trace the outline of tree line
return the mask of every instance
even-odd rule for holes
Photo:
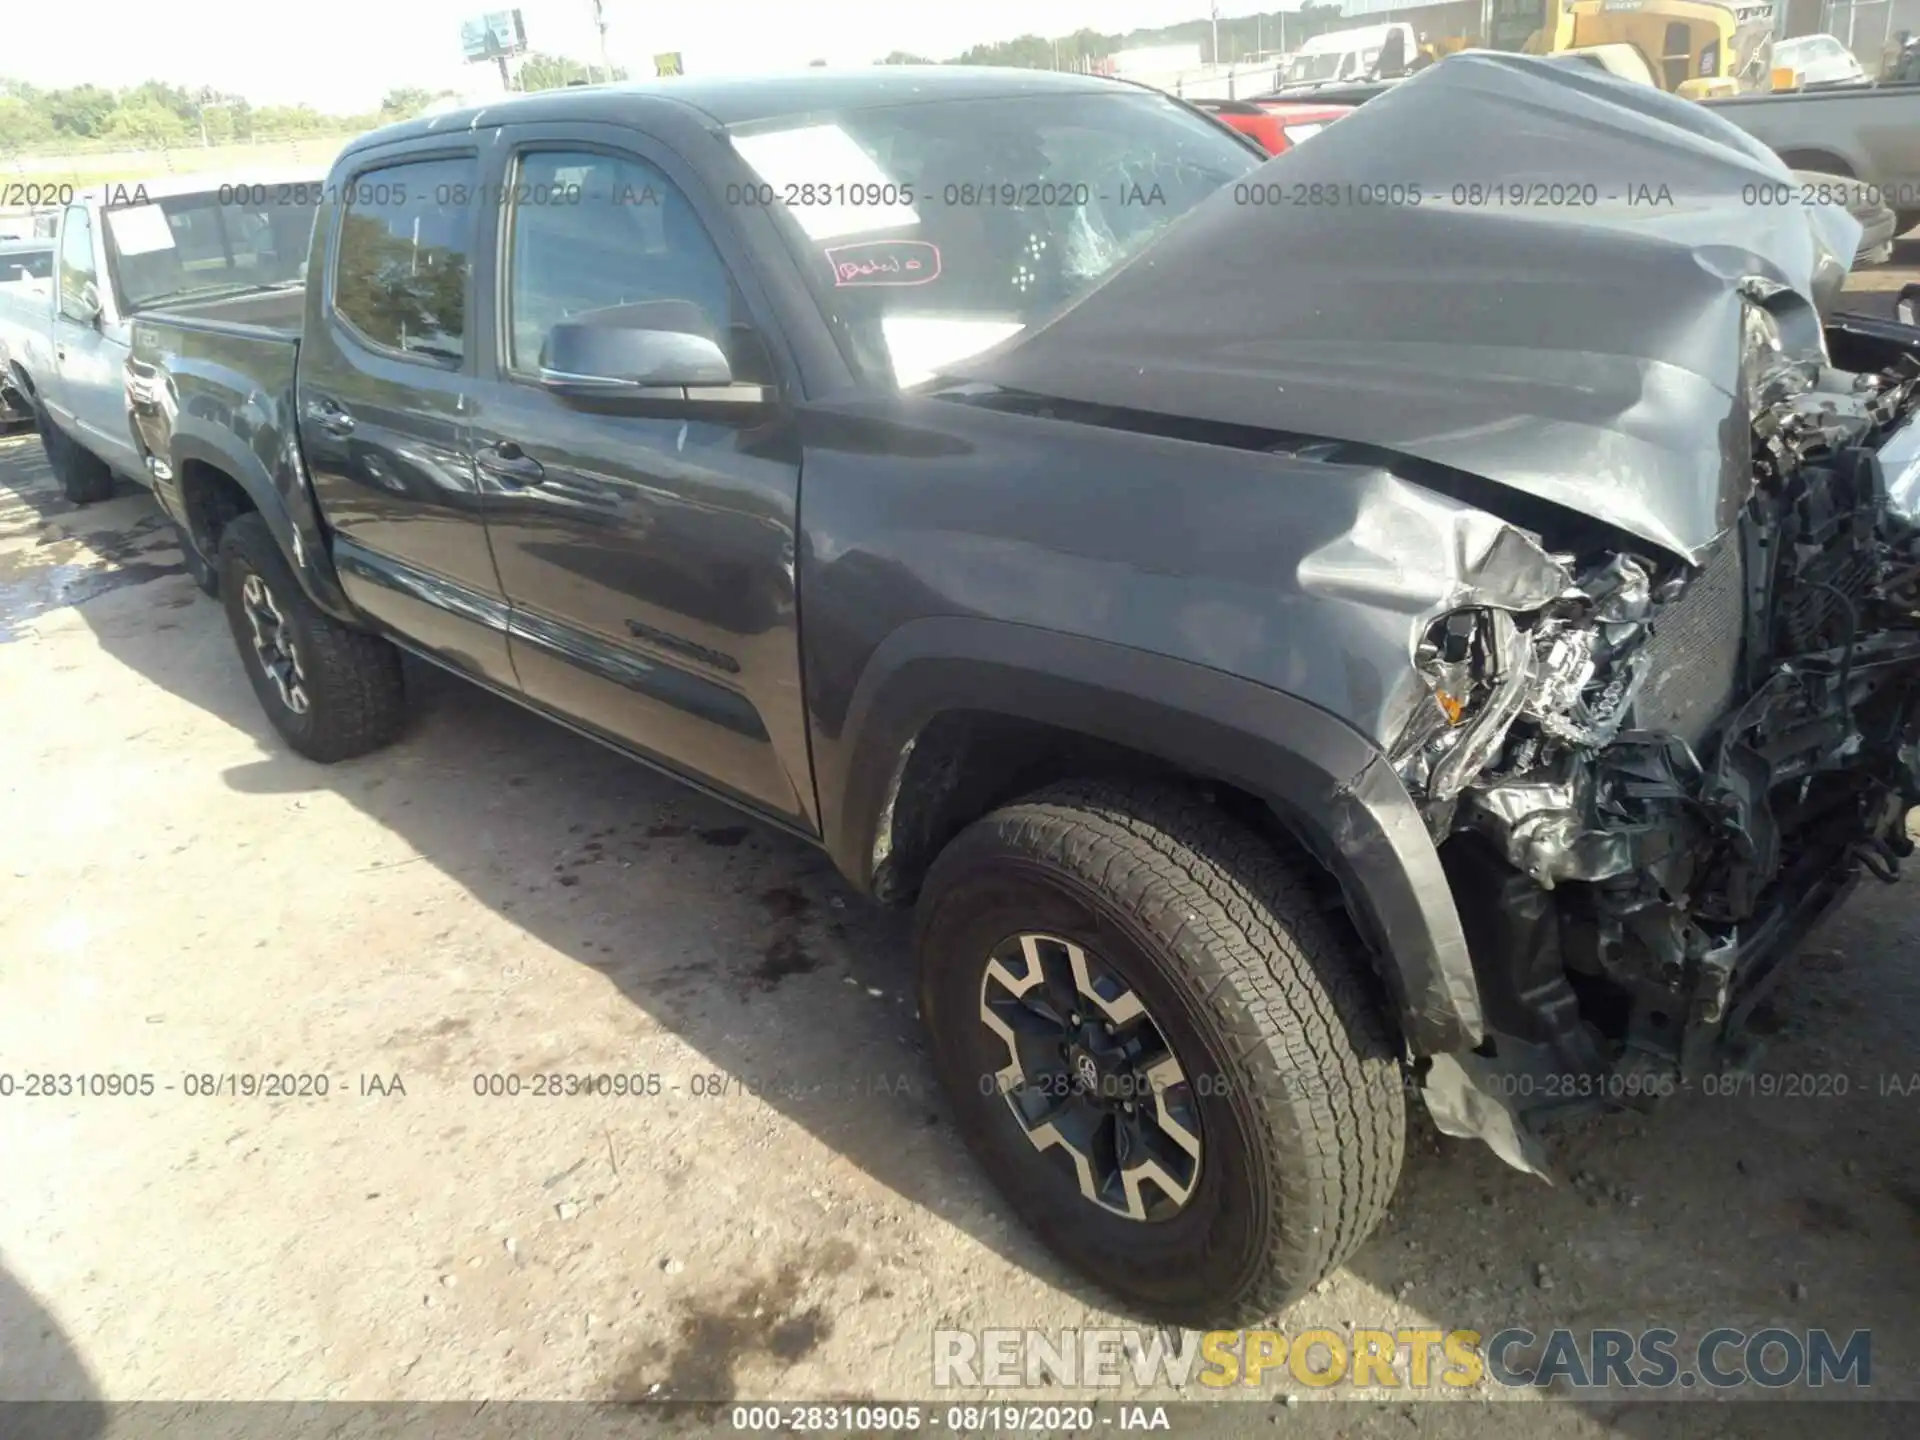
[[[42,87],[0,75],[0,155],[119,144],[139,149],[354,133],[415,115],[435,100],[453,92],[409,87],[389,91],[375,110],[357,114],[329,114],[306,105],[254,105],[243,96],[205,87],[192,88],[155,81],[117,90],[91,84],[67,87]],[[586,64],[566,57],[531,51],[515,66],[515,89],[530,91],[557,88],[590,78]],[[595,69],[593,78],[604,78],[604,71]]]

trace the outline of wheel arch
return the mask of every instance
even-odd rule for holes
[[[1802,146],[1778,152],[1780,158],[1789,168],[1853,178],[1858,174],[1851,161],[1836,152],[1822,148]]]
[[[854,689],[836,745],[815,745],[827,845],[843,874],[880,899],[898,904],[913,897],[926,865],[957,829],[1012,795],[1072,772],[1147,768],[1222,788],[1226,804],[1250,805],[1296,840],[1331,877],[1393,998],[1402,1035],[1416,1054],[1473,1048],[1484,1036],[1477,989],[1454,897],[1418,809],[1380,752],[1358,732],[1325,710],[1275,690],[1178,659],[1032,627],[958,616],[911,621],[875,650]]]
[[[305,592],[321,609],[337,618],[352,620],[355,615],[340,586],[316,524],[297,519],[263,461],[236,436],[218,430],[196,430],[171,435],[170,486],[179,512],[176,516],[203,557],[215,561],[219,527],[235,514],[250,510],[261,515]]]

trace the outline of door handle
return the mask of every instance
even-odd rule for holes
[[[525,453],[516,442],[507,440],[480,446],[475,450],[475,462],[478,469],[505,485],[517,487],[538,484],[544,479],[544,467],[540,462]]]
[[[304,410],[305,418],[325,433],[337,437],[344,437],[352,433],[356,423],[353,416],[335,401],[323,398],[309,401]]]

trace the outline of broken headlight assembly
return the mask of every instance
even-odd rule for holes
[[[1523,705],[1533,671],[1532,643],[1508,610],[1472,606],[1448,612],[1433,620],[1416,646],[1412,663],[1428,691],[1429,703],[1418,707],[1390,757],[1403,779],[1431,802],[1450,802],[1493,757]]]
[[[1506,778],[1532,771],[1566,748],[1598,749],[1613,741],[1633,703],[1642,670],[1639,654],[1654,601],[1652,578],[1646,566],[1632,556],[1616,555],[1591,568],[1548,606],[1526,613],[1486,605],[1446,611],[1429,623],[1415,645],[1412,662],[1426,692],[1391,753],[1392,764],[1413,793],[1423,798],[1432,834],[1440,840],[1452,825],[1454,803],[1472,783],[1497,768]],[[1504,749],[1517,721],[1529,722],[1512,749]]]

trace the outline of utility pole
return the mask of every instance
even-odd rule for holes
[[[1212,46],[1211,61],[1216,67],[1220,62],[1218,22],[1219,18],[1219,9],[1217,1],[1211,7],[1212,37]]]
[[[607,37],[608,27],[604,12],[604,0],[590,0],[594,22],[598,33],[601,62],[605,80],[610,84],[614,79],[614,71],[610,58]],[[592,66],[588,65],[589,79],[592,79]]]

